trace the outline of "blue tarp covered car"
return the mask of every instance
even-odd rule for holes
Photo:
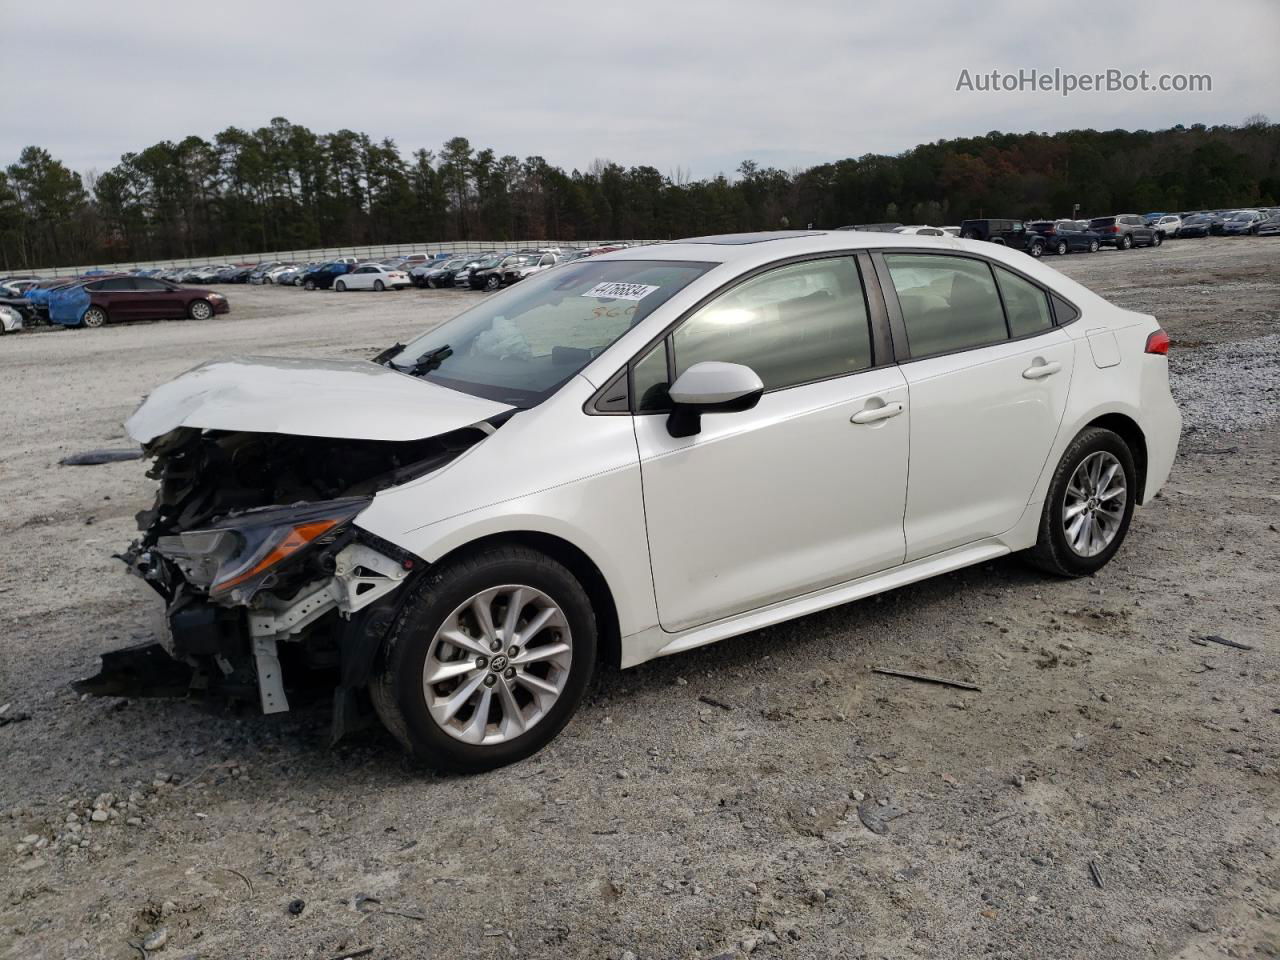
[[[83,284],[73,284],[49,290],[47,299],[49,319],[51,323],[67,326],[80,326],[83,322],[84,315],[90,304],[90,295]]]

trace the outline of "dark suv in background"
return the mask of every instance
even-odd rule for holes
[[[980,219],[963,220],[960,225],[960,238],[988,241],[1021,250],[1036,258],[1042,256],[1050,248],[1046,238],[1037,233],[1030,231],[1024,221],[1015,219],[986,218]]]
[[[1081,221],[1064,220],[1054,221],[1034,221],[1027,224],[1028,230],[1044,238],[1048,250],[1060,255],[1080,251],[1097,252],[1101,242],[1101,235],[1089,229],[1087,224]]]
[[[1100,243],[1124,250],[1143,245],[1157,247],[1163,242],[1163,233],[1147,224],[1143,217],[1133,214],[1122,214],[1113,216],[1093,218],[1089,222],[1087,227],[1099,235]]]

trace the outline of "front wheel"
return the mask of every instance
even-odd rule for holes
[[[303,285],[305,290],[310,291],[314,291],[316,288],[316,283],[312,280],[306,280]]]
[[[582,701],[596,664],[597,623],[588,597],[577,579],[553,558],[521,546],[494,546],[449,562],[420,581],[384,646],[370,691],[376,709],[385,726],[414,757],[434,767],[462,772],[480,772],[518,761],[540,750],[565,726]]]
[[[1064,576],[1082,576],[1091,574],[1102,568],[1118,550],[1127,533],[1136,499],[1136,471],[1131,450],[1118,434],[1104,428],[1087,428],[1067,447],[1053,475],[1044,506],[1037,543],[1027,554],[1028,561],[1044,570]]]
[[[1038,259],[1043,255],[1044,246],[1038,243],[1033,243],[1030,247],[1028,251],[1031,256]]]
[[[211,304],[204,300],[195,300],[188,306],[188,314],[191,319],[196,320],[206,320],[212,317],[214,312]]]
[[[484,287],[485,291],[494,291],[498,289],[501,283],[500,277],[496,275],[491,275],[485,280]]]
[[[1152,242],[1152,247],[1159,247],[1163,242],[1163,234],[1158,232],[1153,235]]]
[[[336,292],[346,292],[347,288],[345,283],[342,281],[337,281],[336,286]]]
[[[1088,249],[1090,253],[1096,253],[1101,248],[1099,243],[1096,239],[1090,241]]]
[[[1063,256],[1068,253],[1068,244],[1064,241],[1059,240],[1056,246],[1056,255]]]

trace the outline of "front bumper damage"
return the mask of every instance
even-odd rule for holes
[[[187,582],[178,563],[155,546],[122,554],[132,579],[146,583],[164,604],[155,629],[156,639],[103,654],[100,673],[72,684],[78,692],[106,696],[177,696],[204,693],[256,701],[265,715],[290,710],[288,684],[303,692],[321,685],[334,688],[333,740],[364,725],[370,715],[359,695],[372,673],[374,657],[395,616],[399,598],[392,596],[415,570],[415,558],[360,531],[350,531],[344,540],[310,558],[309,568],[330,567],[332,573],[278,590],[260,590],[250,600],[214,602]]]

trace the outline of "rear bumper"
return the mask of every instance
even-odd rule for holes
[[[1142,502],[1148,503],[1157,495],[1168,479],[1178,449],[1182,425],[1182,417],[1169,389],[1166,359],[1144,354],[1142,361],[1145,367],[1141,381],[1141,407],[1143,415],[1142,425],[1147,447],[1147,470]]]

